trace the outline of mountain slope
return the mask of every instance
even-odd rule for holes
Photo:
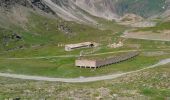
[[[166,0],[119,0],[115,6],[116,6],[117,13],[120,15],[122,15],[126,13],[133,13],[139,15],[143,17],[150,17],[158,14],[163,12],[167,9],[167,5]]]
[[[112,0],[74,0],[75,4],[79,7],[92,15],[99,17],[101,17],[107,19],[116,19],[118,17],[116,13],[115,14],[116,10],[114,4],[116,3]]]
[[[111,0],[79,0],[42,0],[42,2],[43,2],[47,5],[59,16],[66,20],[71,21],[71,20],[76,21],[88,23],[98,23],[91,17],[93,16],[100,17],[106,19],[112,20],[113,19],[117,19],[118,17],[116,13],[115,14],[116,9],[114,8],[114,4],[115,2]]]
[[[94,19],[93,15],[94,16],[110,20],[114,19],[116,20],[120,18],[122,16],[128,13],[132,13],[146,18],[156,16],[167,17],[169,16],[170,4],[170,0],[21,0],[23,1],[17,0],[1,0],[0,3],[0,13],[4,13],[9,12],[8,14],[10,14],[9,9],[11,9],[15,10],[16,8],[22,10],[23,5],[27,10],[42,11],[46,13],[51,13],[56,15],[67,21],[75,21],[80,23],[93,24],[97,24],[98,22]],[[5,20],[6,16],[7,15],[1,14],[0,18]]]
[[[65,0],[67,1],[62,0],[64,1],[58,1],[52,0],[54,1],[48,0],[42,0],[42,2],[43,2],[49,7],[59,16],[64,19],[68,21],[75,21],[87,23],[89,22],[93,23],[97,23],[95,21],[84,13],[76,6],[75,5],[72,1],[68,0],[69,1]]]
[[[46,4],[61,17],[66,20],[73,20],[83,22],[90,22],[94,23],[95,21],[91,16],[90,18],[89,14],[93,16],[100,17],[106,19],[112,20],[113,19],[117,20],[117,19],[125,14],[130,13],[132,13],[146,18],[156,16],[158,16],[165,12],[167,12],[170,8],[169,6],[170,4],[169,0],[41,0]]]

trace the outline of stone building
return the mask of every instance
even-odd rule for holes
[[[135,57],[139,55],[139,52],[135,51],[136,52],[130,52],[117,56],[109,58],[97,60],[82,59],[79,59],[75,61],[75,66],[82,68],[97,68],[109,65],[114,64],[127,60]]]
[[[65,51],[71,51],[75,49],[84,48],[88,48],[97,46],[97,44],[93,42],[82,42],[84,43],[71,44],[69,44],[65,45]]]

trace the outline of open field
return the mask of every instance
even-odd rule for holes
[[[47,76],[60,77],[78,77],[85,76],[83,77],[91,76],[102,75],[106,74],[115,73],[126,72],[135,70],[143,68],[156,63],[157,62],[162,59],[168,58],[170,56],[166,54],[170,52],[168,52],[168,51],[164,50],[165,54],[159,55],[159,57],[152,56],[148,56],[141,53],[140,56],[137,57],[121,63],[115,64],[98,69],[83,69],[76,67],[75,68],[74,62],[77,58],[73,56],[74,57],[67,57],[51,58],[33,59],[5,59],[1,58],[0,60],[1,64],[0,68],[1,72],[12,73],[24,74],[33,75]],[[115,53],[114,52],[112,53],[99,55],[95,57],[104,57],[108,55],[110,56],[113,55],[114,57]]]
[[[120,51],[135,50],[140,50],[153,51],[165,51],[161,49],[168,49],[170,45],[170,42],[148,41],[143,41],[132,39],[123,39],[119,37],[122,33],[122,31],[126,28],[116,24],[116,23],[111,24],[111,22],[106,22],[103,20],[99,19],[105,26],[103,31],[94,27],[83,25],[77,24],[73,22],[62,22],[69,25],[67,26],[71,28],[75,34],[67,35],[61,31],[57,29],[57,23],[61,24],[59,20],[47,18],[37,15],[33,14],[30,17],[30,23],[28,23],[28,31],[24,33],[24,30],[20,30],[20,34],[24,37],[23,38],[22,44],[27,45],[22,49],[5,52],[2,53],[0,59],[0,72],[13,73],[20,74],[44,76],[59,77],[83,77],[103,75],[108,74],[126,72],[135,70],[143,68],[148,66],[154,64],[160,60],[169,57],[166,53],[158,57],[152,56],[149,57],[142,54],[142,53],[137,57],[133,59],[117,64],[110,65],[103,68],[94,70],[95,69],[82,69],[75,67],[74,62],[77,57],[80,53],[83,50],[83,52],[88,52],[93,50],[93,48],[86,49],[80,49],[69,52],[64,51],[64,45],[70,43],[77,43],[85,41],[92,41],[96,42],[100,44],[100,49],[93,53],[88,56],[92,58],[99,54],[97,57],[102,58],[107,56],[111,56]],[[114,49],[106,46],[110,43],[113,43],[118,41],[122,39],[124,43],[124,47]],[[34,58],[32,59],[11,59],[13,58]],[[115,28],[110,29],[112,28],[108,26],[115,26]],[[58,46],[58,44],[63,44],[62,46]],[[108,52],[116,52],[114,53],[107,53]],[[168,50],[164,52],[169,53]],[[44,20],[48,20],[45,23]]]

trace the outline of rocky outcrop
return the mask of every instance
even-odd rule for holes
[[[8,10],[15,6],[20,5],[27,7],[32,7],[29,1],[27,0],[1,0],[0,3],[0,9],[3,9]]]
[[[0,8],[3,9],[9,10],[10,9],[17,6],[23,6],[29,8],[31,8],[35,10],[36,8],[40,8],[39,9],[44,11],[45,12],[50,13],[48,12],[54,13],[49,7],[42,2],[42,0],[1,0],[0,3]]]
[[[47,13],[49,13],[56,14],[52,11],[54,10],[52,10],[43,2],[41,1],[43,0],[31,0],[32,5],[33,5],[38,8],[46,12]]]

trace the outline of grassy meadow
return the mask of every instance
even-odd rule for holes
[[[170,46],[169,42],[145,41],[146,40],[126,39],[120,38],[120,36],[127,27],[116,24],[114,21],[106,21],[102,19],[96,18],[102,25],[100,27],[84,25],[71,22],[67,22],[60,19],[46,17],[42,16],[32,13],[29,19],[29,23],[27,23],[27,29],[20,29],[16,30],[22,37],[22,41],[15,42],[11,40],[8,46],[1,45],[1,49],[2,51],[0,55],[0,72],[13,73],[32,75],[48,76],[53,77],[76,77],[85,76],[83,77],[102,75],[108,74],[125,72],[139,69],[150,66],[150,65],[154,64],[160,60],[164,58],[169,57],[169,55],[162,55],[158,57],[150,57],[140,54],[140,56],[118,64],[115,64],[94,70],[95,69],[82,69],[75,67],[74,63],[77,58],[76,56],[80,54],[81,51],[86,52],[93,51],[95,48],[80,49],[69,52],[64,51],[64,45],[70,43],[77,43],[87,41],[92,41],[96,42],[100,44],[99,48],[100,49],[91,54],[96,54],[112,52],[108,54],[103,54],[96,57],[102,58],[109,56],[113,56],[119,51],[136,50],[140,50],[141,52],[148,51],[159,51]],[[72,29],[73,34],[67,34],[57,28],[57,24],[63,24]],[[124,46],[120,48],[109,48],[107,45],[111,43],[117,42],[120,41],[124,41]],[[11,46],[18,46],[23,44],[24,48],[9,51],[5,51],[8,49],[13,47]],[[14,31],[3,29],[1,30],[5,34],[10,34]],[[56,57],[63,55],[76,55],[71,57]],[[31,58],[29,59],[7,59],[9,58]],[[59,46],[60,43],[63,46]],[[138,48],[134,46],[136,44]],[[94,56],[88,56],[92,58]],[[1,34],[1,39],[3,36]],[[44,58],[37,58],[42,57]],[[167,52],[169,51],[164,51]]]

